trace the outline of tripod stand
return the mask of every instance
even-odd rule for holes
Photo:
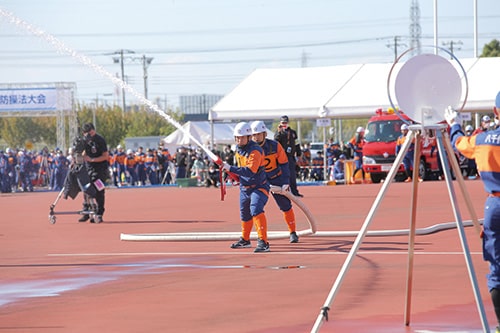
[[[448,161],[450,162],[474,224],[476,231],[480,234],[481,228],[475,214],[460,171],[445,125],[424,126],[420,125],[411,125],[406,139],[393,164],[381,189],[378,194],[342,267],[322,309],[316,320],[311,332],[318,332],[323,322],[328,319],[328,312],[331,304],[363,240],[372,221],[373,217],[385,194],[387,189],[394,179],[400,165],[412,142],[415,141],[413,177],[411,204],[410,227],[408,249],[408,258],[405,309],[405,325],[409,326],[411,305],[413,270],[413,261],[415,240],[417,196],[418,190],[418,168],[414,165],[419,163],[422,130],[436,130],[436,136],[439,154],[443,168],[447,187],[459,234],[463,252],[465,257],[469,275],[474,293],[475,299],[480,316],[484,332],[489,332],[488,323],[479,290],[461,216],[458,208]]]

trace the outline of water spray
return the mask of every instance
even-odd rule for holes
[[[137,91],[127,83],[116,77],[101,66],[97,65],[87,56],[80,54],[57,38],[41,29],[34,26],[23,20],[12,13],[0,7],[0,15],[6,18],[11,23],[34,36],[42,38],[59,52],[70,56],[85,66],[90,68],[99,74],[108,79],[137,98],[142,103],[157,113],[186,135],[212,159],[219,167],[222,163],[222,160],[209,149],[201,144],[201,143],[182,127],[182,125],[166,113],[157,105],[145,98],[145,96]]]

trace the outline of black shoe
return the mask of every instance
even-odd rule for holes
[[[90,218],[91,217],[87,214],[83,215],[82,216],[78,221],[79,222],[85,222],[89,220]]]
[[[102,215],[96,215],[93,222],[96,223],[102,223],[103,221]]]
[[[249,248],[251,247],[251,243],[250,240],[246,240],[241,237],[240,237],[239,241],[232,244],[231,247],[231,248],[235,249],[242,248]]]
[[[270,252],[270,250],[269,243],[264,241],[263,239],[258,239],[257,247],[256,247],[254,251],[255,253],[266,252]]]
[[[290,243],[297,243],[299,242],[299,238],[297,234],[295,233],[297,232],[293,232],[291,233],[290,234]]]

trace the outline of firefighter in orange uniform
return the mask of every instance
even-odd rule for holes
[[[136,158],[132,150],[133,149],[128,149],[127,152],[126,157],[124,161],[124,164],[126,168],[127,181],[129,185],[134,186],[137,184],[137,180],[136,165],[137,163]]]
[[[126,170],[124,162],[126,157],[126,155],[122,146],[118,144],[117,148],[117,152],[114,154],[113,163],[113,167],[115,174],[115,185],[120,186],[122,185],[122,180],[125,178]]]
[[[457,112],[450,107],[445,112],[445,119],[451,128],[450,133],[450,137],[453,147],[467,158],[475,159],[480,177],[483,183],[484,188],[488,195],[485,203],[482,239],[483,243],[483,259],[489,262],[489,273],[487,276],[487,282],[495,312],[498,325],[495,332],[500,333],[500,138],[500,128],[481,132],[477,135],[465,136],[462,130],[460,118]],[[496,97],[495,106],[493,109],[495,116],[500,116],[500,91]]]
[[[365,182],[365,173],[363,169],[363,146],[365,142],[364,136],[365,130],[362,126],[357,128],[355,136],[349,141],[348,145],[351,149],[353,153],[354,163],[355,168],[352,175],[351,179],[351,183],[355,183],[355,177],[358,171],[361,171],[362,177],[363,182]]]
[[[412,182],[412,172],[414,161],[415,140],[413,139],[403,159],[403,163],[407,177],[405,182]],[[401,127],[402,134],[398,137],[396,147],[396,155],[398,154],[407,137],[409,130],[408,124],[403,124]],[[419,181],[423,181],[420,179],[419,177]]]
[[[149,179],[150,185],[154,185],[158,184],[158,180],[157,173],[158,165],[156,152],[149,148],[146,155],[145,156],[144,160],[144,164],[146,171],[147,179]]]
[[[252,140],[258,143],[264,151],[265,159],[265,169],[270,185],[281,187],[282,191],[290,191],[290,187],[289,183],[290,173],[288,163],[288,156],[279,142],[266,138],[267,134],[267,129],[263,121],[255,121],[250,124],[252,133]],[[297,243],[299,238],[296,232],[296,227],[295,216],[291,201],[289,198],[284,195],[273,193],[271,193],[283,215],[284,219],[287,224],[288,230],[290,234],[290,243]]]
[[[138,185],[145,185],[146,179],[146,171],[144,163],[145,158],[145,154],[141,145],[135,155],[136,157],[136,170],[138,181]]]
[[[250,236],[253,225],[255,225],[258,236],[257,246],[254,251],[258,253],[263,252],[269,252],[270,248],[267,238],[267,220],[264,212],[264,208],[268,200],[270,186],[267,180],[267,176],[265,170],[265,157],[262,148],[255,142],[251,140],[251,129],[249,124],[245,122],[240,122],[235,126],[234,131],[235,142],[237,143],[237,150],[235,156],[237,162],[237,166],[233,166],[224,161],[222,164],[222,169],[239,176],[240,186],[240,215],[242,231],[242,235],[239,240],[231,245],[231,248],[237,249],[251,247]]]

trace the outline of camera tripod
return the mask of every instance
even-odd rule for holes
[[[332,303],[349,268],[361,245],[377,209],[385,195],[387,189],[394,179],[400,165],[412,142],[415,142],[411,206],[410,229],[409,233],[407,274],[405,308],[405,325],[408,326],[410,322],[413,273],[413,262],[415,241],[417,196],[418,190],[418,166],[422,139],[421,134],[424,129],[436,130],[436,141],[450,199],[460,237],[463,253],[465,257],[468,271],[474,293],[476,303],[480,316],[484,332],[489,332],[484,306],[480,295],[472,260],[465,234],[465,230],[460,212],[456,204],[457,202],[448,161],[450,162],[468,209],[471,215],[475,229],[480,234],[481,228],[467,192],[461,174],[445,125],[437,125],[430,126],[414,125],[409,126],[409,133],[390,170],[361,228],[329,294],[316,320],[311,332],[318,332],[323,322],[328,319],[328,312]]]
[[[91,223],[95,220],[97,205],[94,197],[96,189],[92,183],[85,166],[82,154],[78,152],[74,154],[74,160],[72,163],[71,168],[66,177],[63,188],[60,191],[54,202],[49,206],[49,221],[52,225],[56,223],[56,215],[78,214],[83,215],[89,215]],[[66,200],[68,196],[75,199],[79,191],[83,192],[84,200],[84,209],[76,212],[55,212],[55,208],[60,199],[64,196]]]

